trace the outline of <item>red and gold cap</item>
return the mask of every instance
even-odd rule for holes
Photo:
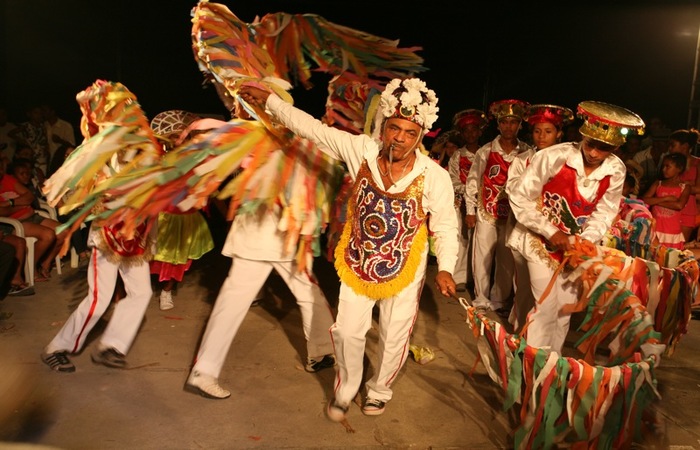
[[[459,129],[463,129],[466,125],[471,124],[477,125],[481,129],[485,128],[488,123],[488,119],[486,115],[483,111],[476,109],[466,109],[455,114],[452,121],[453,127]]]
[[[568,108],[556,105],[548,104],[536,104],[529,107],[526,120],[530,125],[534,125],[538,123],[550,123],[554,125],[559,129],[570,123],[574,120],[574,114],[572,110]]]
[[[645,124],[639,115],[625,108],[611,104],[595,101],[584,101],[579,104],[577,110],[577,115],[585,121],[579,131],[584,136],[615,146],[619,146],[625,143],[627,134],[633,131],[640,135],[644,133]]]
[[[521,120],[523,120],[527,113],[530,104],[521,100],[510,99],[506,100],[494,101],[489,107],[489,112],[490,116],[498,121],[498,120],[509,117],[515,117]]]

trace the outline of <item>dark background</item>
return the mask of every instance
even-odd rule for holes
[[[419,2],[310,0],[223,2],[241,19],[249,23],[258,15],[277,12],[318,14],[336,23],[400,41],[400,47],[419,46],[427,71],[420,75],[438,95],[441,116],[436,127],[449,127],[452,114],[467,107],[484,108],[493,100],[515,98],[534,103],[555,103],[573,108],[582,100],[598,100],[623,106],[640,114],[645,120],[658,115],[671,129],[686,128],[700,21],[700,2],[580,2],[570,5],[563,2],[485,2],[429,0]],[[166,109],[184,109],[200,113],[227,114],[212,89],[202,89],[202,77],[194,61],[190,45],[190,12],[196,1],[113,0],[0,0],[1,42],[0,101],[9,111],[13,122],[25,121],[24,107],[38,103],[52,103],[61,116],[77,125],[80,115],[74,96],[98,78],[122,82],[136,95],[149,118]],[[327,77],[320,74],[314,76],[315,87],[309,92],[299,87],[292,92],[297,104],[319,118],[323,113]]]

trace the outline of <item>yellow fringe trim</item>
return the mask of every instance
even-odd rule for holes
[[[344,226],[343,233],[335,251],[335,267],[340,279],[357,293],[378,300],[389,298],[399,293],[415,279],[417,270],[424,256],[428,237],[428,231],[425,221],[420,227],[413,240],[405,265],[399,274],[389,281],[380,283],[373,281],[366,281],[357,276],[345,261],[345,250],[349,244],[354,214],[351,214],[352,208],[348,208],[348,219]]]

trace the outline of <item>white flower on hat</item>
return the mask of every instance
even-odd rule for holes
[[[399,106],[399,99],[393,95],[386,96],[382,95],[380,99],[380,108],[384,117],[391,117]]]
[[[437,113],[439,109],[437,106],[437,96],[433,90],[428,89],[425,82],[417,78],[402,79],[393,79],[387,85],[380,98],[379,109],[383,118],[400,117],[414,122],[422,126],[424,131],[428,131],[437,119]],[[398,90],[403,91],[399,94],[394,92]]]

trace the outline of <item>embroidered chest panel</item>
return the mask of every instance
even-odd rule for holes
[[[419,175],[403,192],[392,194],[385,192],[373,180],[366,161],[359,171],[348,207],[348,220],[345,225],[343,236],[336,250],[336,267],[342,280],[359,293],[376,299],[385,298],[397,293],[413,280],[427,239],[426,215],[423,211],[422,200],[424,185],[424,174]]]
[[[580,234],[584,225],[609,187],[610,183],[610,175],[604,177],[600,182],[594,199],[590,202],[582,196],[577,187],[577,175],[575,170],[565,164],[561,170],[544,185],[540,202],[541,211],[558,229],[569,235],[575,235]],[[550,257],[559,262],[564,258],[561,252],[554,252],[548,245],[548,241],[542,238],[540,239]]]
[[[489,153],[482,178],[482,187],[479,193],[480,197],[479,207],[483,214],[492,221],[506,219],[510,213],[510,207],[505,190],[508,174],[508,170],[511,163],[506,161],[501,154],[493,151]]]

